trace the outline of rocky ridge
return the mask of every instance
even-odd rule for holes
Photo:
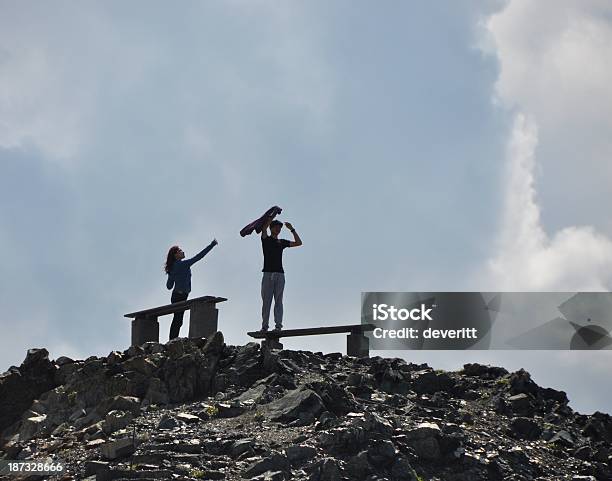
[[[0,375],[0,457],[5,459],[62,461],[64,471],[47,479],[76,480],[169,480],[225,479],[338,481],[345,480],[468,481],[492,480],[612,481],[612,418],[607,414],[583,415],[573,411],[564,392],[538,386],[524,370],[511,373],[502,368],[468,363],[458,372],[447,372],[395,358],[376,357],[360,359],[333,353],[284,350],[262,351],[256,342],[241,346],[226,345],[220,331],[208,339],[176,339],[166,344],[153,343],[79,361],[63,357],[50,361],[46,349],[31,349],[22,365]],[[22,479],[42,479],[34,474]]]

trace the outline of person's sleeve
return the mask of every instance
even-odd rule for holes
[[[196,262],[200,260],[214,247],[211,243],[196,255],[193,257],[189,259],[187,259],[183,261],[186,265],[190,266]]]
[[[172,275],[170,274],[168,274],[168,278],[166,284],[167,289],[170,290],[174,287],[174,279]]]
[[[286,239],[282,239],[282,247],[285,248],[290,247],[290,242],[292,242]]]

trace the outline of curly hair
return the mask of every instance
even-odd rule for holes
[[[164,267],[165,273],[169,273],[176,260],[175,254],[176,254],[179,249],[179,246],[175,245],[169,249]]]

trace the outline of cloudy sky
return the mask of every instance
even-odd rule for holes
[[[46,346],[53,357],[101,355],[128,346],[130,325],[123,313],[169,302],[162,266],[168,246],[178,243],[192,256],[216,236],[221,244],[193,269],[194,295],[213,294],[230,298],[221,308],[220,325],[229,344],[247,343],[246,330],[259,328],[261,251],[258,237],[240,238],[239,228],[275,204],[302,235],[304,247],[286,252],[285,326],[308,326],[359,322],[361,291],[554,291],[609,290],[612,284],[612,218],[608,215],[612,177],[612,65],[612,5],[606,0],[419,2],[281,2],[265,1],[181,2],[180,6],[160,1],[55,2],[0,0],[0,248],[4,254],[0,285],[0,371],[23,360],[27,347]],[[466,362],[480,361],[530,371],[539,384],[567,390],[572,406],[582,412],[611,411],[610,352],[431,352],[393,353],[437,368],[456,369]],[[343,352],[344,336],[287,340],[285,347]],[[166,337],[170,319],[161,319],[162,336]]]

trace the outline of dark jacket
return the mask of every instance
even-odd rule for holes
[[[262,231],[264,223],[267,217],[273,218],[282,212],[281,208],[277,206],[273,206],[264,213],[261,217],[245,226],[240,232],[240,236],[244,237],[251,234],[255,230],[258,234]]]

